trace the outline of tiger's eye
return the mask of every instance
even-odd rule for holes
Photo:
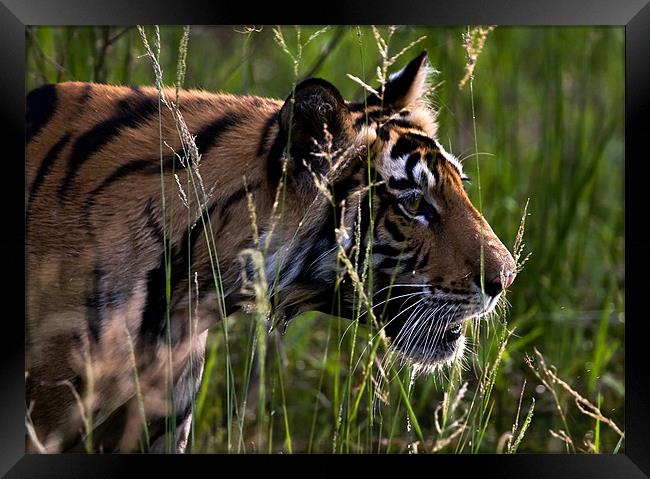
[[[426,200],[424,198],[422,194],[414,194],[399,199],[401,208],[409,217],[414,218],[419,217],[423,218],[431,225],[439,223],[441,218],[436,208]]]
[[[423,195],[412,195],[400,201],[405,209],[406,209],[408,213],[412,214],[414,216],[418,215],[419,213],[420,206],[423,200]]]

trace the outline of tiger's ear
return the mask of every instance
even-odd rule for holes
[[[333,149],[345,148],[353,138],[353,124],[349,110],[342,96],[336,87],[324,80],[315,78],[306,80],[297,85],[293,94],[289,95],[280,111],[279,117],[280,127],[284,135],[290,143],[289,147],[292,160],[290,167],[294,170],[304,169],[303,160],[313,165],[314,171],[322,170],[324,161],[316,158],[311,154],[318,150],[315,142],[322,145],[325,141],[325,127],[332,136]]]
[[[384,109],[391,111],[398,111],[402,109],[415,104],[424,102],[428,88],[427,81],[428,74],[430,73],[430,65],[428,59],[428,52],[425,50],[412,60],[402,69],[390,75],[383,92],[383,103]],[[378,105],[382,103],[379,97],[373,94],[368,99],[369,105],[371,102]]]

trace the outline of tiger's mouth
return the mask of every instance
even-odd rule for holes
[[[451,343],[459,339],[462,334],[462,327],[460,323],[456,325],[449,327],[445,332],[443,339],[443,341],[447,343]]]
[[[402,361],[411,363],[426,371],[431,370],[441,364],[450,363],[463,354],[466,340],[463,330],[464,324],[478,316],[483,317],[492,312],[499,300],[498,296],[483,302],[483,309],[479,306],[459,309],[449,305],[442,311],[438,311],[434,308],[415,321],[412,317],[391,328],[387,326],[387,331],[392,339],[390,348],[399,355]],[[399,311],[395,317],[399,317]]]
[[[458,355],[462,354],[465,342],[465,337],[462,332],[463,328],[464,320],[461,320],[447,326],[442,330],[435,333],[425,334],[409,341],[403,340],[403,336],[398,335],[390,346],[400,355],[403,362],[408,362],[425,369],[430,369],[438,365],[453,361]]]
[[[439,365],[452,362],[463,354],[466,340],[464,333],[464,325],[469,321],[478,317],[485,317],[494,310],[502,295],[484,295],[479,290],[467,295],[450,294],[444,290],[440,295],[428,288],[420,288],[404,285],[392,288],[391,295],[387,294],[377,297],[374,309],[376,316],[382,319],[384,331],[390,340],[388,353],[391,361],[397,358],[401,364],[407,363],[420,366],[424,370],[432,370]]]

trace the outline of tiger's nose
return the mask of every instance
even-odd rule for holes
[[[500,293],[507,289],[513,282],[515,278],[516,273],[512,271],[507,271],[502,274],[500,274],[490,280],[486,280],[484,286],[485,292],[492,297],[496,297]],[[480,287],[480,276],[478,283]]]

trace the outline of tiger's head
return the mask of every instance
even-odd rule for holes
[[[305,246],[290,253],[294,271],[284,275],[293,284],[311,285],[324,306],[322,310],[352,317],[369,317],[368,308],[382,325],[395,350],[419,365],[429,367],[451,359],[464,350],[463,321],[484,315],[493,310],[502,294],[512,283],[516,274],[515,261],[481,214],[472,204],[464,188],[467,177],[460,162],[437,141],[435,112],[426,102],[428,69],[427,52],[423,52],[362,102],[346,102],[335,87],[324,80],[312,79],[299,84],[280,111],[280,125],[289,138],[291,160],[288,166],[288,177],[293,190],[307,204],[308,193],[319,194],[325,184],[332,198],[307,212],[315,226],[306,229],[300,240]],[[338,256],[339,246],[371,286],[365,288],[368,303],[364,304],[349,275],[340,284],[335,280],[347,274]],[[326,310],[334,298],[331,289],[339,287],[342,300],[337,311]],[[362,267],[367,258],[370,267],[365,273]]]

